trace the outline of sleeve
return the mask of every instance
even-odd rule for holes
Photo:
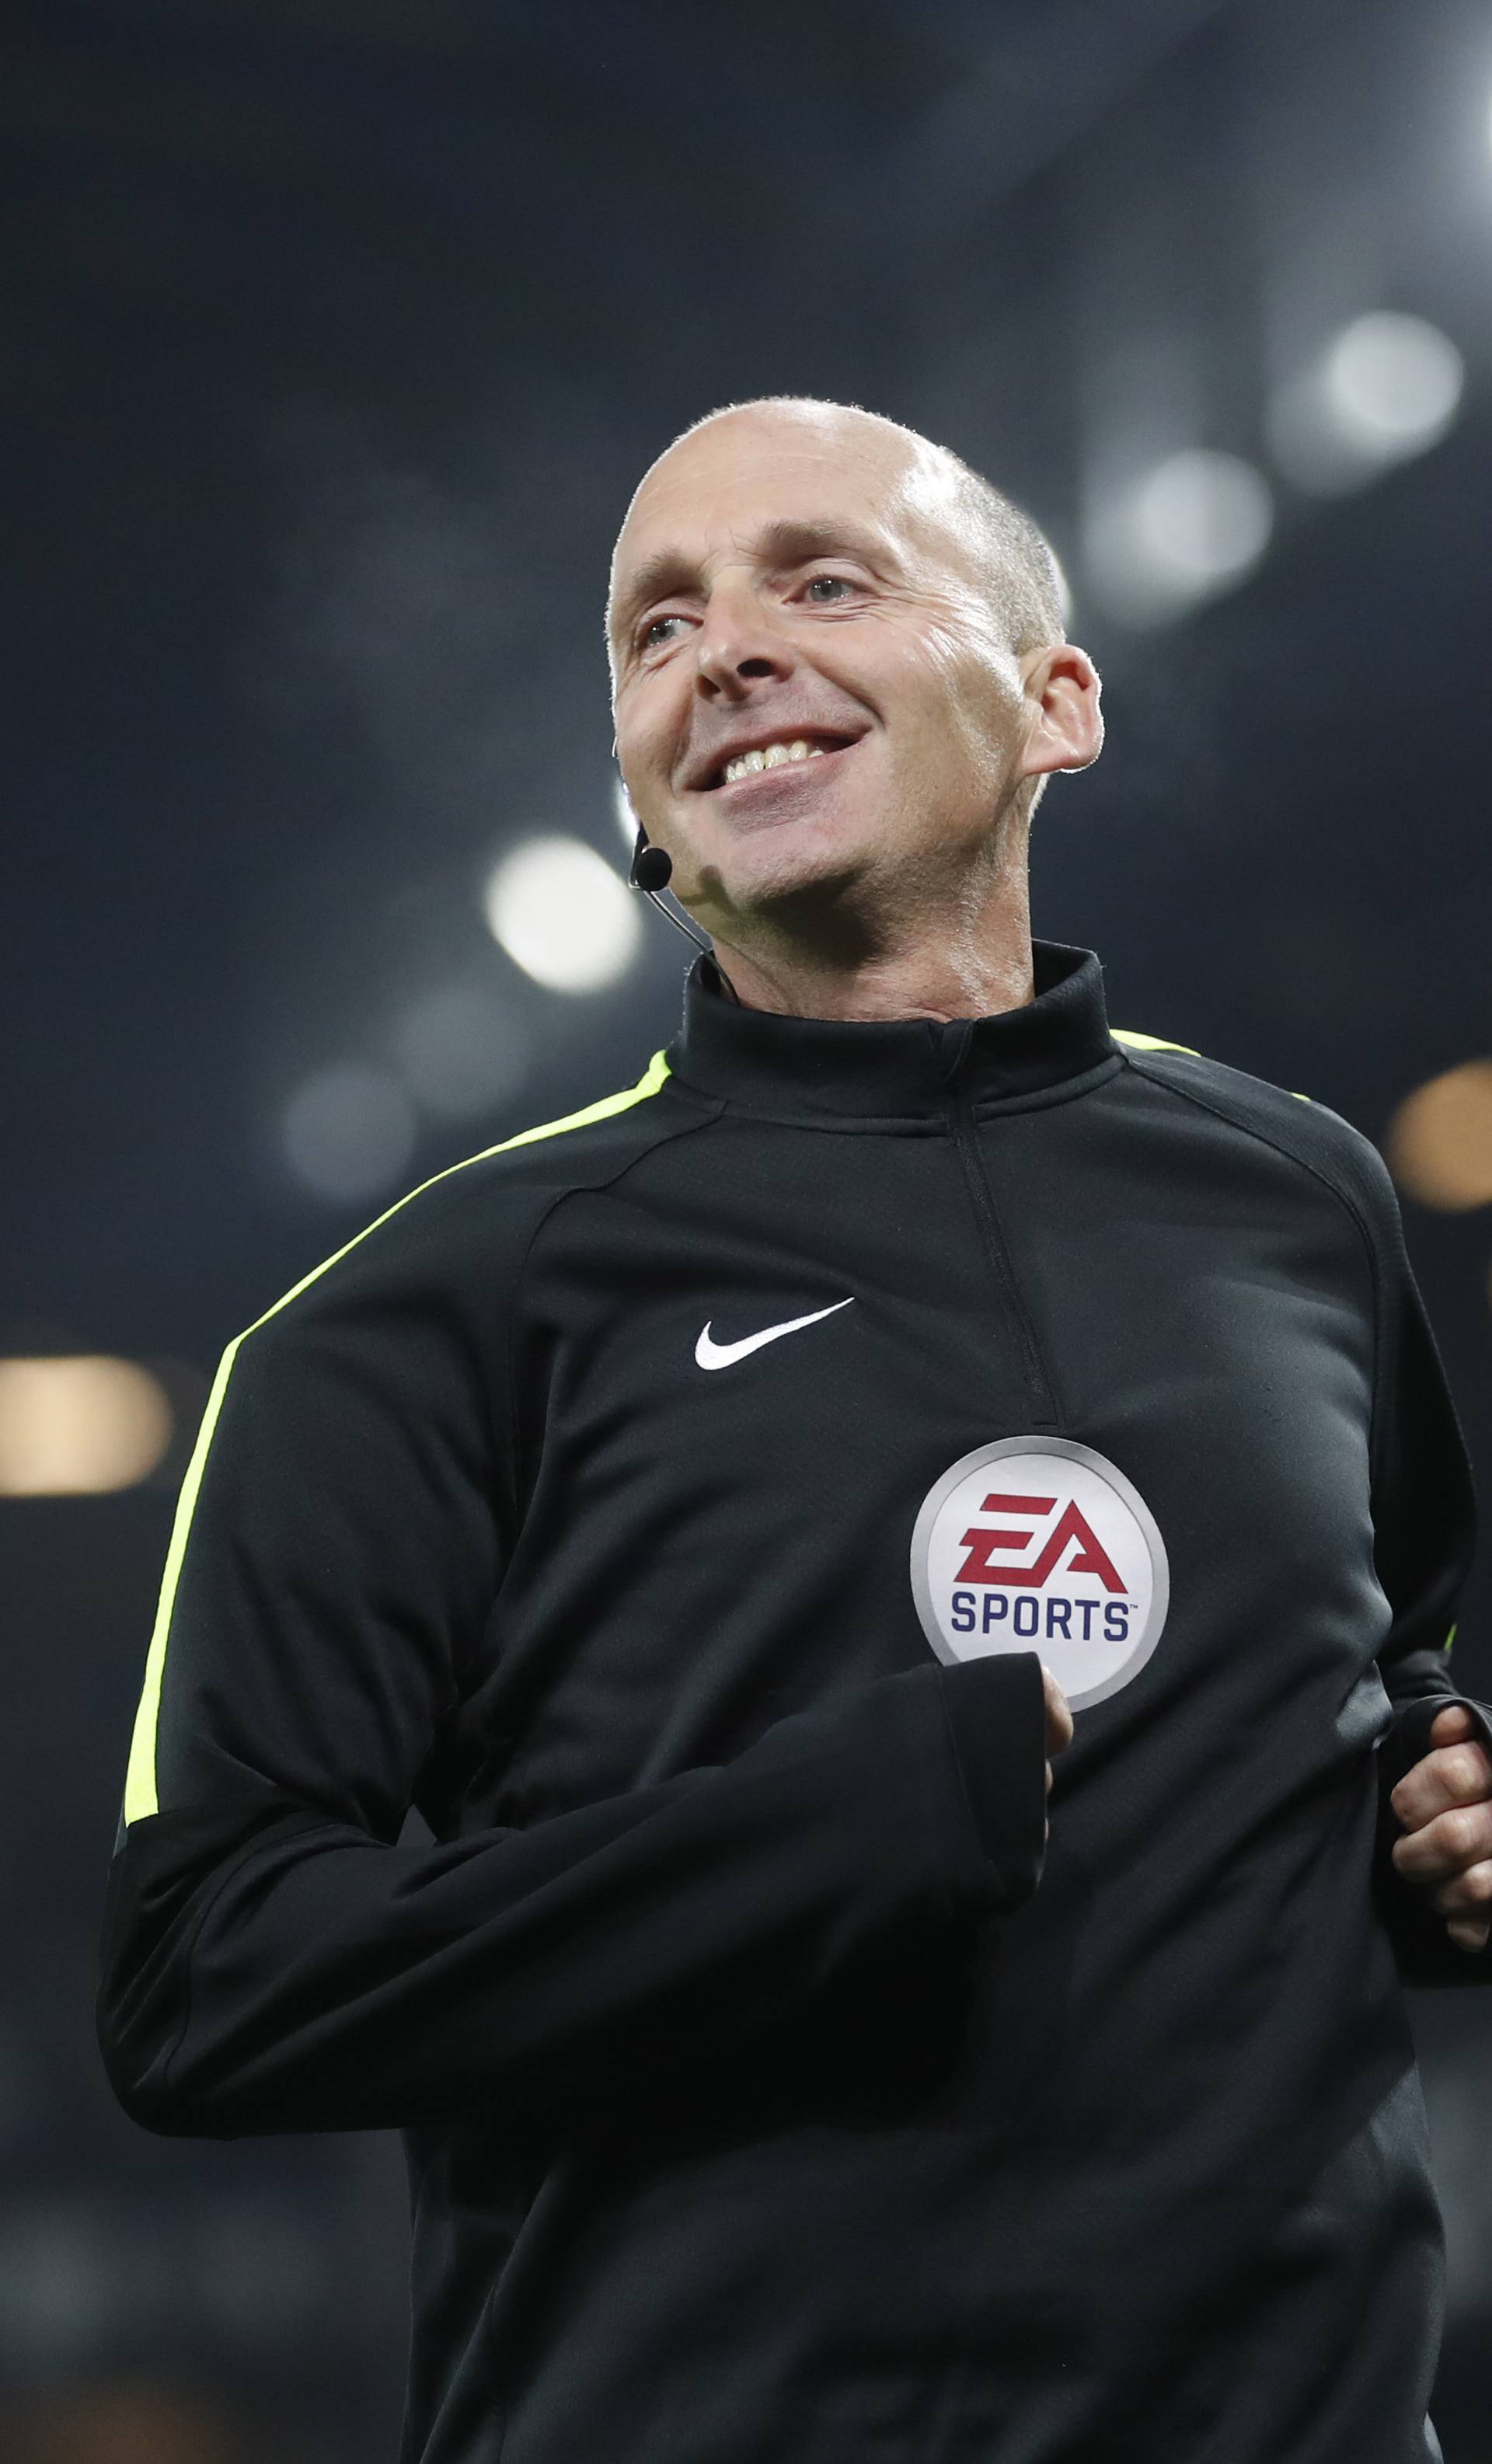
[[[128,2113],[150,2129],[201,2135],[417,2124],[478,2099],[500,2114],[560,2117],[602,2104],[627,2072],[694,2036],[795,2017],[908,1938],[964,1946],[978,1920],[1016,1904],[1037,1886],[1044,1845],[1044,1713],[1039,1660],[1026,1653],[951,1669],[931,1661],[779,1721],[738,1758],[533,1824],[412,1845],[398,1837],[486,1630],[500,1581],[508,1479],[479,1344],[438,1290],[388,1293],[353,1261],[229,1349],[182,1495],[140,1713],[106,1911],[98,2026],[109,2079]]]
[[[1397,1200],[1385,1166],[1371,1150],[1374,1252],[1378,1285],[1378,1353],[1374,1400],[1372,1491],[1375,1565],[1393,1620],[1377,1661],[1393,1717],[1379,1748],[1379,1810],[1374,1876],[1376,1899],[1406,1982],[1417,1985],[1467,1983],[1492,1977],[1492,1950],[1471,1955],[1458,1948],[1425,1893],[1397,1875],[1390,1852],[1401,1830],[1388,1798],[1398,1779],[1428,1750],[1432,1721],[1450,1703],[1469,1703],[1484,1744],[1492,1750],[1492,1711],[1457,1692],[1449,1664],[1456,1605],[1476,1553],[1476,1501],[1468,1453],[1432,1329],[1408,1259]]]

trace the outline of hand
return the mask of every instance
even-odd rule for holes
[[[1484,1948],[1492,1923],[1492,1760],[1475,1737],[1477,1724],[1465,1707],[1454,1705],[1437,1715],[1429,1732],[1433,1749],[1412,1768],[1391,1792],[1390,1802],[1406,1833],[1392,1849],[1393,1866],[1404,1879],[1428,1890],[1432,1905],[1445,1917],[1451,1940],[1469,1954]]]
[[[1074,1732],[1073,1719],[1063,1688],[1049,1668],[1042,1662],[1042,1671],[1046,1722],[1046,1748],[1049,1756],[1061,1751],[1070,1743]],[[1045,1764],[1045,1788],[1049,1794],[1052,1784],[1051,1761]]]

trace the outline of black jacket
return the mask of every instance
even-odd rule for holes
[[[708,2464],[1420,2464],[1440,2315],[1440,2234],[1400,1982],[1485,1976],[1390,1866],[1383,1794],[1452,1692],[1444,1647],[1474,1540],[1470,1471],[1379,1155],[1331,1111],[1176,1046],[1109,1033],[1095,956],[1038,942],[1034,1003],[977,1022],[835,1024],[739,1010],[696,967],[681,1037],[631,1090],[441,1175],[377,1222],[229,1347],[182,1498],[136,1737],[107,1923],[100,2034],[117,2093],[151,2129],[213,2134],[400,2125],[413,2169],[415,2321],[406,2457],[441,2463]],[[1083,1704],[1043,1821],[1041,1653]],[[400,1841],[413,1805],[434,1844]]]

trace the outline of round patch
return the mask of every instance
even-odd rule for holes
[[[917,1516],[911,1547],[911,1587],[924,1630],[937,1657],[950,1664],[1002,1651],[1034,1650],[1052,1669],[1075,1710],[1103,1701],[1130,1682],[1153,1652],[1164,1625],[1169,1600],[1169,1571],[1164,1543],[1151,1511],[1131,1483],[1100,1453],[1067,1440],[1019,1436],[978,1447],[955,1462],[931,1489]]]

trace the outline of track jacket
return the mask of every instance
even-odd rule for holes
[[[99,2026],[116,2092],[148,2128],[212,2135],[398,2125],[413,2175],[414,2306],[406,2464],[1424,2464],[1441,2305],[1439,2229],[1401,1983],[1486,1976],[1390,1865],[1383,1797],[1453,1692],[1444,1647],[1474,1540],[1470,1470],[1379,1155],[1333,1112],[1176,1045],[1109,1032],[1096,956],[1038,941],[1033,1003],[978,1021],[837,1024],[745,1011],[696,964],[679,1038],[631,1089],[447,1172],[390,1210],[228,1349],[170,1541],[110,1895]],[[1080,1706],[1043,1824],[1042,1658]],[[412,1805],[434,1839],[400,1838]]]

